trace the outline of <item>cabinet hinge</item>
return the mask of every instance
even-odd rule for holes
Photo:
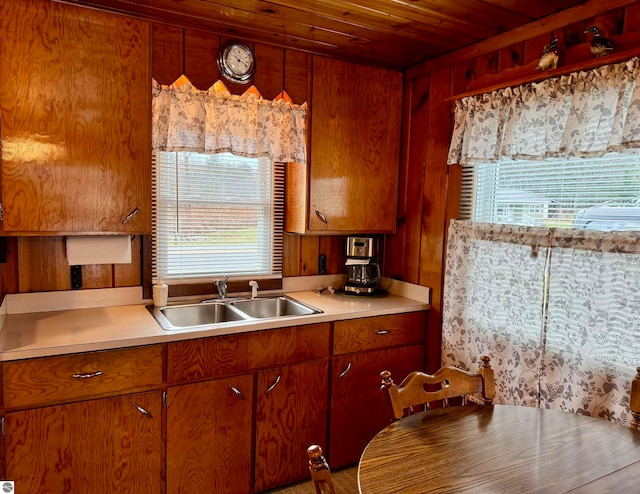
[[[164,391],[162,397],[163,406],[166,408],[167,406],[167,393],[168,392]]]
[[[3,221],[4,217],[3,219],[3,206],[1,202],[0,205],[0,221]]]
[[[3,437],[4,435],[5,437],[5,418],[3,417],[1,418],[0,419],[0,431]]]

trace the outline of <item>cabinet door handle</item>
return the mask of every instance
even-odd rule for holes
[[[265,395],[269,394],[277,386],[281,379],[281,377],[279,374],[274,381],[267,389],[265,392]]]
[[[90,378],[97,377],[103,374],[103,372],[101,371],[96,371],[91,373],[77,374],[73,374],[72,377],[76,379],[86,379]]]
[[[385,335],[390,333],[391,332],[390,330],[382,329],[383,330],[379,330],[375,331],[375,334],[380,335]]]
[[[239,389],[232,385],[228,385],[231,390],[239,399],[244,400],[245,400],[245,398],[243,394]]]
[[[148,418],[152,419],[153,417],[151,413],[149,412],[143,407],[135,402],[133,402],[133,405],[137,410]]]
[[[139,212],[140,208],[139,206],[133,210],[123,219],[121,223],[124,224],[128,223],[132,218],[134,216]]]
[[[317,210],[315,210],[315,214],[326,224],[328,223],[326,216],[324,214]]]
[[[344,370],[339,374],[338,378],[342,378],[350,371],[352,366],[351,362],[349,362]]]

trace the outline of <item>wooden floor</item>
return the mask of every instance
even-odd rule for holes
[[[337,494],[359,494],[357,482],[357,466],[354,466],[332,471],[332,477],[335,489]],[[308,480],[277,489],[267,491],[263,494],[315,494],[315,490],[313,484]]]

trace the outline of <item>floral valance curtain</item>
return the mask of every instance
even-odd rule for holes
[[[268,157],[273,161],[306,163],[306,105],[296,105],[283,99],[271,101],[265,100],[254,92],[246,92],[243,96],[231,95],[220,81],[207,90],[198,90],[189,81],[164,87],[153,81],[152,94],[152,145],[154,151],[182,151],[204,153],[218,153],[227,152],[246,157]]]
[[[521,86],[469,97],[456,101],[453,133],[448,156],[448,164],[496,161],[503,159],[522,159],[539,160],[551,157],[594,157],[613,151],[640,147],[640,85],[636,84],[640,71],[640,62],[637,57],[626,62],[609,65]]]
[[[626,424],[630,421],[629,402],[630,383],[640,362],[640,233],[558,229],[453,221],[449,229],[443,302],[442,363],[476,371],[481,355],[489,355],[496,375],[496,403],[543,407],[588,415]]]

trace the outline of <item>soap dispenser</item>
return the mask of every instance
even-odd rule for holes
[[[157,283],[153,287],[153,302],[155,306],[159,307],[166,306],[168,297],[168,286],[164,283],[162,279],[159,279]]]

